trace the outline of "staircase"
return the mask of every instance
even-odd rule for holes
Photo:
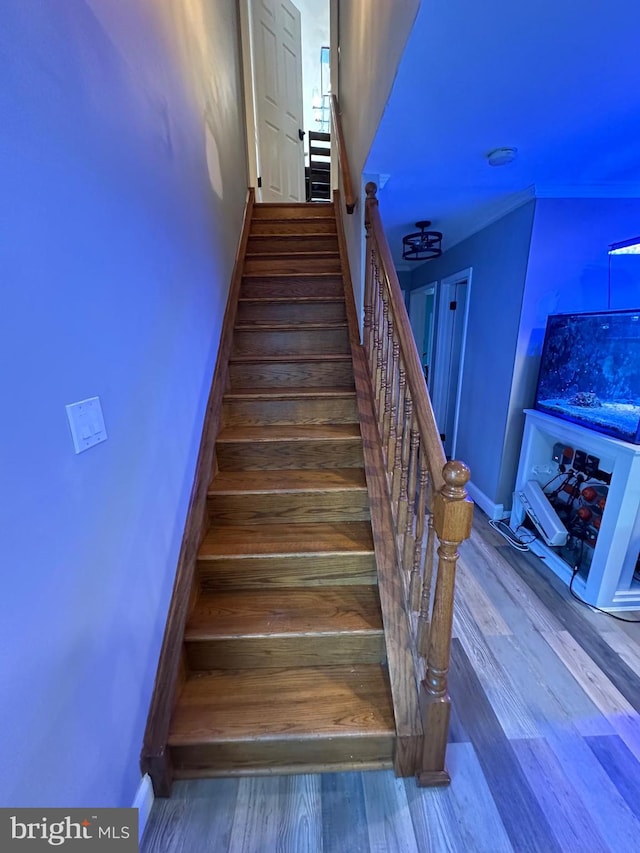
[[[169,729],[168,748],[174,778],[222,775],[392,767],[396,745],[396,729],[388,673],[351,349],[355,321],[346,303],[333,205],[317,204],[255,205],[244,266],[214,469],[207,497],[208,526],[199,550],[192,602],[184,636],[182,678]]]

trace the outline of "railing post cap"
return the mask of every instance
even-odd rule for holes
[[[375,183],[370,181],[365,186],[365,192],[368,199],[376,199],[376,195],[378,187]]]
[[[451,495],[455,494],[456,496],[460,494],[460,490],[463,490],[470,478],[470,468],[464,463],[457,460],[450,460],[445,465],[442,472],[445,483],[445,490]]]

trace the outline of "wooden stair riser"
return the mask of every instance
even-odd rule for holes
[[[318,296],[340,298],[344,297],[344,285],[340,275],[332,274],[302,274],[282,276],[262,274],[258,275],[243,275],[240,297],[249,299],[262,298],[290,298]]]
[[[342,634],[281,637],[268,636],[256,638],[251,637],[194,641],[188,641],[185,645],[188,664],[191,670],[236,669],[264,667],[318,666],[357,663],[373,664],[383,661],[385,653],[383,632],[371,632],[361,635],[346,635]]]
[[[348,585],[363,585],[375,583],[377,578],[374,553],[362,553],[356,554],[336,553],[311,555],[303,554],[251,557],[221,557],[213,559],[198,559],[198,574],[201,591],[208,592],[242,589],[260,589],[285,588],[294,586],[305,587]]]
[[[289,257],[269,257],[262,255],[247,255],[245,259],[244,274],[250,274],[254,273],[275,276],[282,274],[293,273],[301,274],[308,273],[341,273],[341,264],[339,255],[332,253],[298,253]]]
[[[306,361],[300,359],[288,360],[283,356],[268,362],[261,357],[251,360],[232,360],[229,365],[229,378],[232,389],[253,388],[285,388],[289,386],[300,387],[331,387],[354,388],[353,373],[350,357],[345,356],[333,359],[324,358]]]
[[[261,236],[253,234],[249,238],[248,249],[248,255],[261,254],[281,254],[285,252],[327,252],[338,253],[337,235],[333,234],[310,234],[302,236],[286,235],[271,235]]]
[[[251,227],[251,236],[306,236],[310,236],[330,234],[337,235],[336,223],[332,219],[316,217],[311,217],[306,219],[286,220],[254,220]]]
[[[349,340],[347,326],[336,328],[327,327],[315,328],[310,327],[295,329],[236,329],[234,333],[232,355],[268,355],[337,354],[349,352]]]
[[[227,742],[178,747],[172,746],[170,751],[175,777],[181,779],[270,774],[307,773],[387,769],[392,767],[395,739],[395,734],[345,738],[340,737],[307,739],[301,738],[245,742]]]
[[[222,756],[227,753],[231,760],[226,768],[263,769],[290,766],[341,764],[345,766],[354,762],[386,763],[392,758],[395,738],[392,702],[385,668],[379,664],[351,663],[347,665],[285,668],[255,668],[243,670],[213,670],[192,675],[185,684],[173,721],[168,741],[174,760],[185,770],[204,770],[224,764]]]
[[[297,301],[288,299],[284,301],[252,300],[240,300],[236,320],[237,325],[252,324],[260,326],[272,323],[280,324],[285,323],[333,323],[346,321],[346,316],[344,300],[326,301]]]
[[[293,523],[365,521],[370,519],[368,495],[365,488],[340,491],[336,490],[325,491],[298,492],[287,494],[266,494],[208,495],[208,507],[211,523],[216,525],[265,524],[289,522]]]
[[[263,204],[259,203],[254,206],[252,223],[264,220],[299,220],[301,217],[305,219],[325,219],[331,221],[335,228],[335,215],[333,205],[302,203],[280,204]]]
[[[269,441],[260,442],[234,441],[217,442],[216,455],[219,469],[223,471],[242,470],[287,469],[315,469],[363,467],[362,441],[359,437],[347,440]]]
[[[227,397],[223,402],[223,422],[226,426],[239,425],[280,424],[306,424],[353,423],[358,422],[356,401],[355,396],[304,398],[291,400],[278,398],[242,399]]]

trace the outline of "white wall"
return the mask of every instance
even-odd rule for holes
[[[130,806],[140,778],[138,759],[180,543],[246,191],[246,174],[237,51],[236,4],[231,0],[127,0],[126,4],[103,0],[4,0],[0,7],[0,111],[2,115],[0,177],[3,188],[2,305],[0,316],[3,415],[0,421],[1,514],[0,681],[4,690],[0,711],[0,803],[5,806]],[[98,394],[103,404],[108,442],[75,456],[66,419],[65,404]]]
[[[355,213],[344,218],[356,303],[359,309],[362,303],[361,273],[361,246],[364,229],[361,178],[369,151],[391,91],[401,56],[420,4],[420,0],[396,0],[392,3],[378,0],[340,0],[339,37],[340,41],[339,80],[338,94],[354,189],[360,196]]]

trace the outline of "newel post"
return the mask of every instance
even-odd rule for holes
[[[467,495],[465,487],[471,472],[463,462],[449,461],[443,468],[444,486],[433,496],[433,523],[439,542],[437,572],[425,678],[422,684],[421,702],[423,711],[424,739],[422,770],[417,773],[418,785],[449,784],[450,778],[445,768],[445,755],[449,725],[450,705],[448,686],[456,568],[459,544],[470,536],[473,511],[473,504]]]

